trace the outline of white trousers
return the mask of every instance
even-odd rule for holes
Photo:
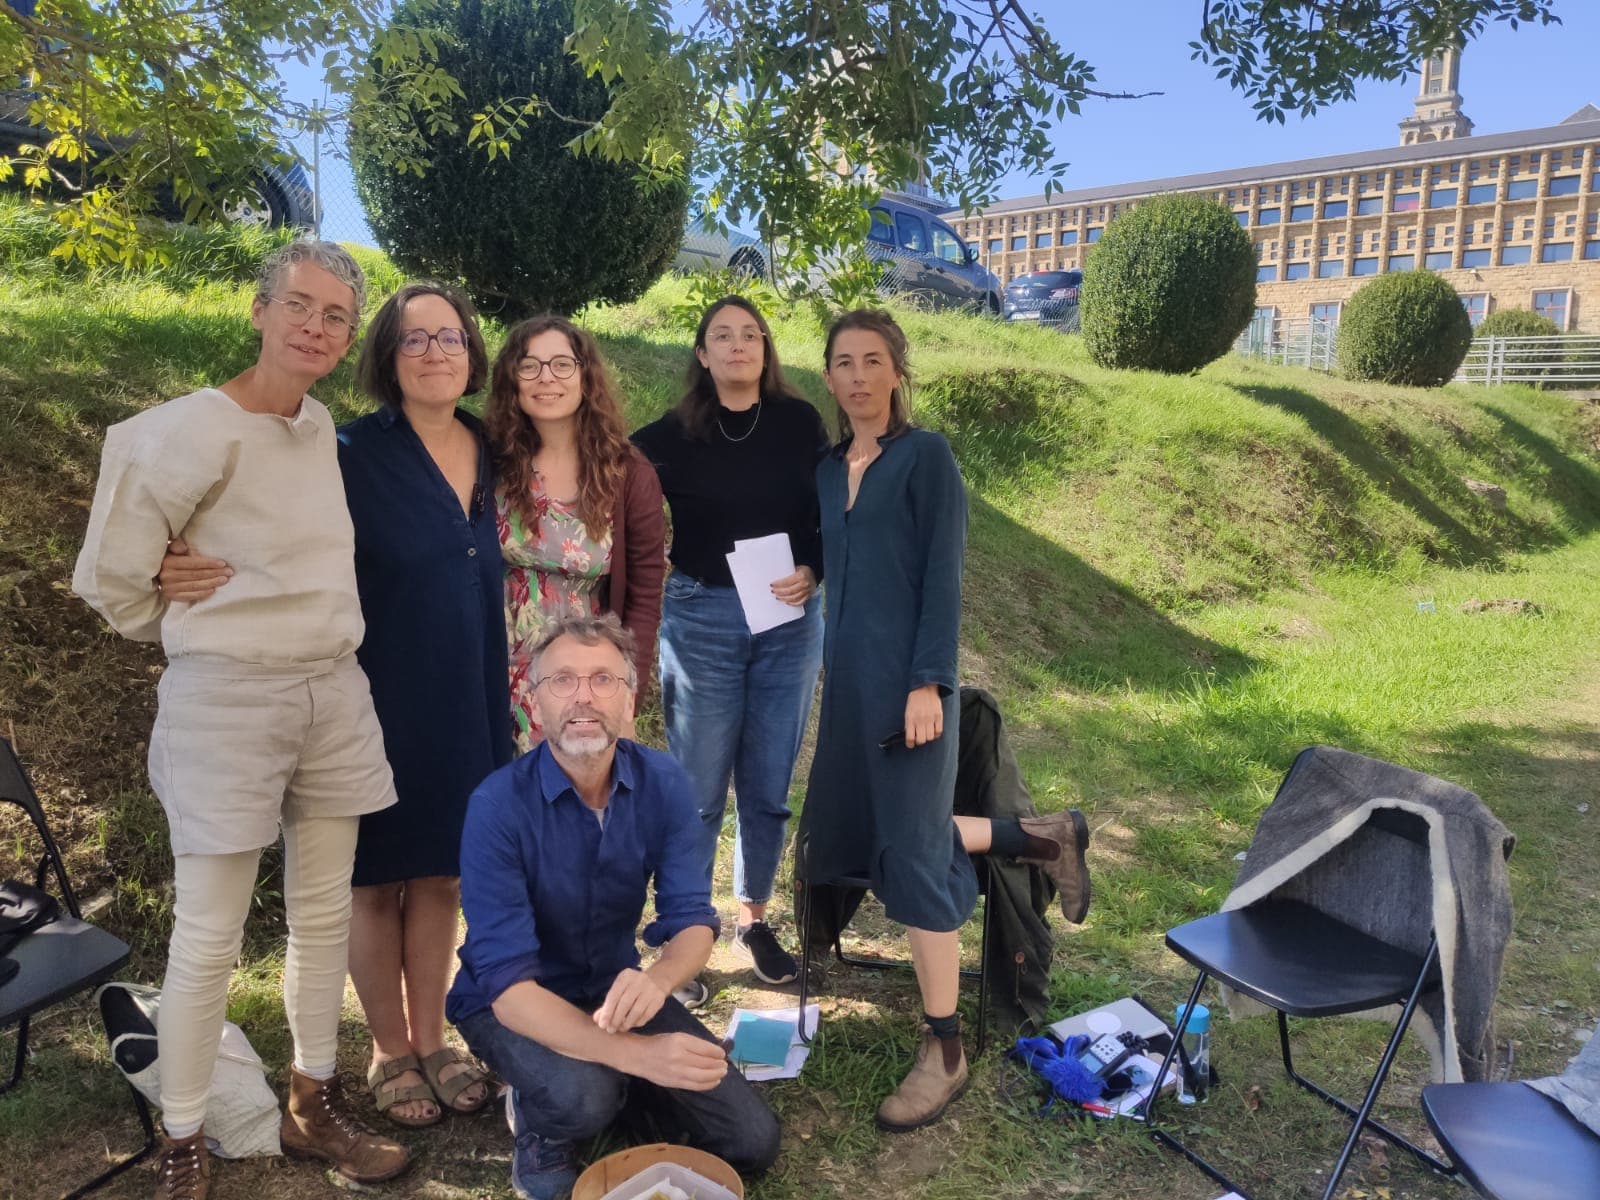
[[[175,857],[176,912],[158,1018],[162,1118],[169,1135],[184,1137],[202,1123],[226,1008],[229,981],[238,958],[257,877],[260,850],[223,854],[182,854]],[[284,996],[298,1070],[316,1077],[327,1077],[335,1066],[337,1038],[347,967],[353,857],[359,824],[359,816],[306,818],[284,811],[285,872],[284,895],[288,927]]]

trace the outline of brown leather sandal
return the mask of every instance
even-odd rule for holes
[[[406,1054],[396,1058],[373,1064],[367,1073],[367,1081],[378,1111],[390,1121],[405,1128],[424,1128],[439,1123],[445,1115],[429,1083],[402,1085],[392,1082],[407,1071],[416,1071],[427,1076],[414,1054]],[[414,1101],[428,1101],[434,1108],[433,1114],[425,1117],[406,1116],[389,1111],[396,1105]]]
[[[448,1046],[420,1059],[420,1069],[441,1106],[458,1115],[469,1115],[479,1112],[492,1101],[492,1093],[487,1075],[473,1059]],[[459,1097],[475,1084],[482,1084],[484,1094],[477,1103],[458,1104]],[[441,1079],[444,1069],[457,1064],[465,1068],[446,1079]]]

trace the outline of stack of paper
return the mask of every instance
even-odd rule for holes
[[[792,574],[796,571],[788,533],[779,533],[760,538],[734,541],[734,550],[725,555],[751,635],[756,634],[804,616],[804,607],[783,603],[772,594],[771,584]]]

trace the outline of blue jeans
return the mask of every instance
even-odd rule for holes
[[[714,1089],[704,1092],[666,1088],[602,1065],[570,1058],[503,1026],[488,1009],[462,1020],[457,1026],[474,1054],[490,1065],[513,1090],[521,1136],[577,1142],[596,1136],[620,1118],[648,1140],[678,1141],[719,1156],[741,1172],[763,1172],[777,1159],[781,1126],[765,1100],[733,1067]],[[669,997],[655,1017],[635,1031],[643,1035],[686,1033],[717,1041],[677,1000]]]
[[[801,618],[751,636],[735,589],[704,584],[676,571],[666,580],[659,642],[663,708],[670,752],[692,778],[702,823],[699,840],[707,885],[711,881],[731,778],[736,796],[737,827],[733,890],[740,901],[763,904],[770,898],[790,815],[788,792],[821,664],[823,638],[820,594],[811,597]]]

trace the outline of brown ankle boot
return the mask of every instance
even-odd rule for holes
[[[1022,818],[1019,823],[1026,834],[1055,843],[1060,852],[1053,858],[1036,858],[1018,857],[1017,862],[1039,865],[1057,886],[1063,914],[1069,922],[1076,924],[1085,920],[1090,904],[1090,878],[1085,859],[1089,836],[1086,822],[1080,810],[1071,809],[1040,817]]]
[[[409,1149],[368,1129],[351,1114],[338,1075],[324,1081],[316,1080],[291,1067],[289,1101],[280,1132],[283,1150],[292,1157],[317,1159],[331,1163],[340,1175],[356,1183],[368,1184],[391,1180],[405,1171],[411,1163]]]
[[[943,1041],[924,1023],[921,1027],[921,1041],[914,1066],[896,1090],[882,1102],[875,1118],[879,1127],[890,1132],[906,1132],[934,1122],[942,1115],[948,1105],[962,1094],[968,1086],[968,1068],[963,1049],[956,1043],[959,1056],[953,1069],[947,1068]]]
[[[175,1140],[163,1135],[157,1148],[155,1200],[207,1200],[211,1167],[209,1149],[202,1129],[187,1138]]]

